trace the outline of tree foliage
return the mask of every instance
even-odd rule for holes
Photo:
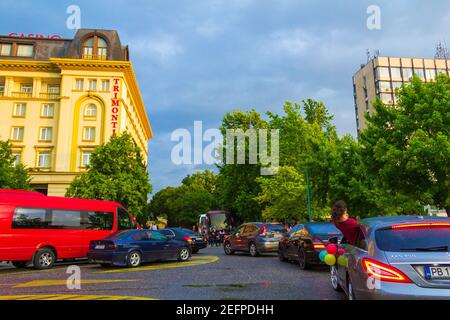
[[[28,173],[26,169],[22,164],[14,165],[16,159],[12,152],[12,147],[9,141],[0,141],[0,189],[18,189],[27,190],[31,189],[30,186],[30,179]]]
[[[152,191],[146,166],[141,155],[141,151],[132,138],[127,132],[119,136],[113,136],[109,142],[97,148],[92,154],[90,164],[87,171],[75,179],[66,192],[66,197],[72,197],[107,200],[119,202],[129,210],[137,219],[139,223],[145,224],[148,219],[146,212],[148,194]]]

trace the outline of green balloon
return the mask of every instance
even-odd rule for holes
[[[347,265],[347,259],[346,257],[342,255],[342,257],[341,255],[338,259],[338,264],[341,266],[346,267]]]
[[[336,264],[336,259],[335,255],[329,254],[327,255],[326,255],[324,260],[327,265],[332,266]]]

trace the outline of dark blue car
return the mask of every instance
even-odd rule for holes
[[[167,260],[176,259],[181,262],[189,260],[191,256],[191,249],[184,241],[172,240],[157,231],[143,230],[128,230],[116,232],[102,240],[91,241],[88,256],[90,263],[97,263],[106,266],[114,265],[118,266],[139,267],[142,263],[162,260]]]

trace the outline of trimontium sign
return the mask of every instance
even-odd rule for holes
[[[113,96],[112,100],[111,119],[112,132],[114,136],[116,134],[118,129],[119,113],[120,99],[119,101],[120,87],[120,79],[114,79],[113,82]]]

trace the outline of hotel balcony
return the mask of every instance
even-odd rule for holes
[[[13,98],[22,98],[20,99],[32,98],[32,93],[30,92],[12,92],[11,94]]]
[[[89,60],[107,60],[107,56],[105,55],[98,55],[94,54],[90,55],[86,54],[83,54],[82,57],[82,59]]]
[[[60,99],[60,94],[58,93],[40,93],[39,96],[40,99],[51,100],[56,100]]]

